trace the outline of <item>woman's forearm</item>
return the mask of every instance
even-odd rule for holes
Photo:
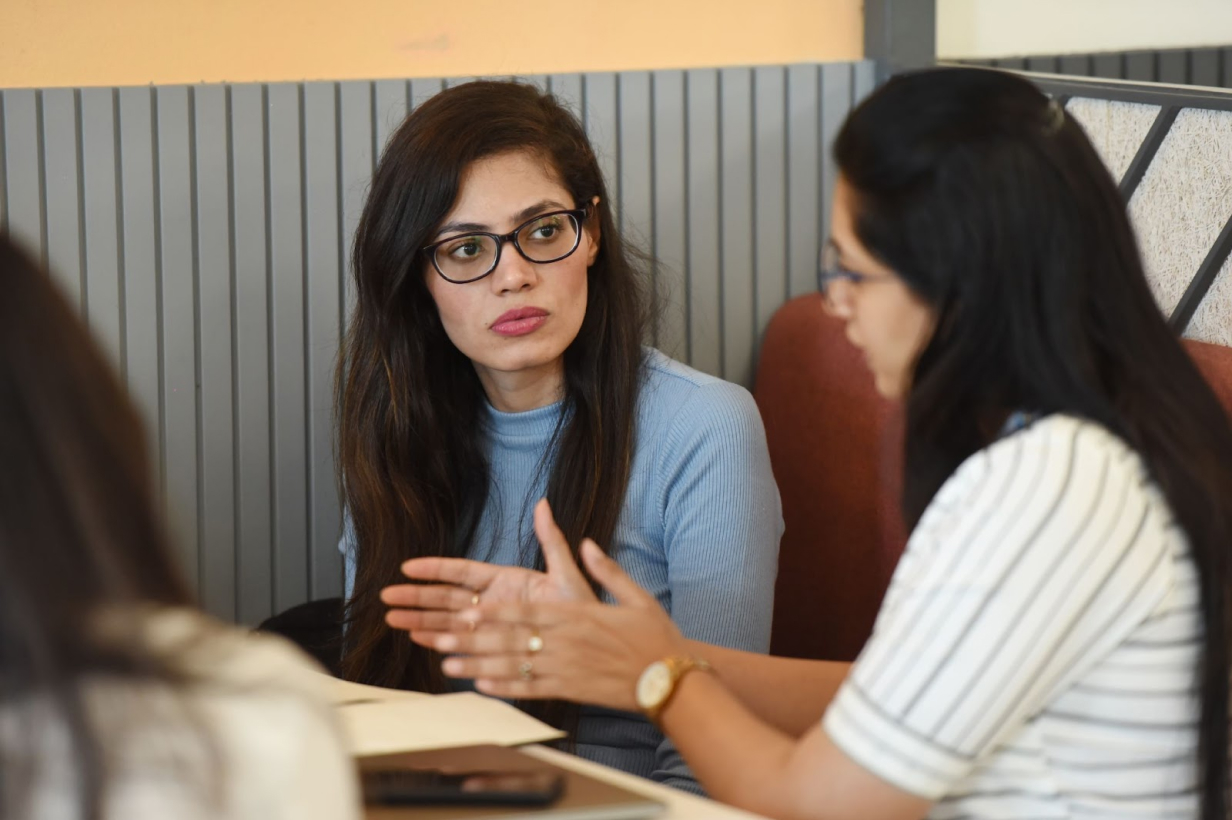
[[[660,714],[662,725],[707,791],[719,800],[778,820],[918,820],[927,814],[931,801],[900,790],[862,768],[836,747],[819,724],[797,740],[757,719],[714,675],[696,671],[686,675],[680,682],[677,693]]]
[[[663,729],[672,739],[699,781],[714,799],[769,816],[782,817],[788,814],[773,796],[782,796],[788,790],[785,777],[792,752],[796,744],[794,739],[757,719],[722,682],[709,674],[694,671],[682,679],[673,698],[661,715]]]
[[[730,649],[690,640],[690,652],[710,662],[721,681],[756,717],[792,737],[799,737],[818,722],[848,673],[851,664],[846,662],[820,661],[777,657]]]

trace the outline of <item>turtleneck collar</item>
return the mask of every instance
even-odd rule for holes
[[[501,412],[487,403],[485,407],[488,429],[499,439],[533,439],[546,441],[554,431],[564,404],[563,400],[545,406],[522,412]]]

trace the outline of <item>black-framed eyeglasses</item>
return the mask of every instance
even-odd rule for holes
[[[876,281],[890,278],[884,275],[875,275],[865,274],[850,270],[841,264],[839,250],[833,241],[827,241],[823,247],[820,258],[817,276],[818,289],[822,296],[828,303],[832,303],[832,284],[841,281],[857,285],[867,281]]]
[[[524,259],[532,263],[543,264],[559,261],[571,255],[580,244],[581,227],[590,209],[584,208],[555,211],[538,215],[506,234],[475,232],[451,236],[423,247],[421,251],[429,256],[437,273],[448,282],[465,285],[488,276],[499,264],[502,248],[506,242],[510,243]]]

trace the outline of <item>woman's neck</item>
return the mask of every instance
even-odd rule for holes
[[[525,412],[557,402],[563,397],[564,377],[563,359],[558,359],[553,362],[539,366],[513,371],[497,371],[475,364],[476,372],[489,402],[496,410],[508,413]]]

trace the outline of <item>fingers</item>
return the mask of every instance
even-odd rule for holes
[[[581,576],[564,534],[556,523],[547,499],[543,498],[535,505],[533,520],[535,533],[541,545],[545,560],[547,573],[555,575],[559,574],[576,575],[580,580]]]
[[[473,622],[477,625],[489,624],[522,625],[534,627],[551,627],[571,622],[592,609],[601,609],[604,605],[597,603],[571,604],[561,603],[537,604],[515,603],[506,603],[467,609],[458,613],[458,617],[465,622]]]
[[[407,632],[429,631],[434,632],[461,632],[470,630],[470,622],[464,620],[455,613],[441,611],[396,609],[386,612],[385,621],[390,627]]]
[[[409,578],[424,581],[435,581],[458,586],[482,589],[489,584],[500,568],[483,562],[455,558],[426,557],[407,560],[401,566],[401,571]]]
[[[623,681],[617,682],[578,675],[572,664],[547,657],[522,655],[485,658],[450,657],[444,661],[442,668],[447,676],[474,680],[476,690],[486,695],[509,699],[559,699],[582,703],[588,703],[627,711],[635,708],[634,687]],[[529,667],[524,666],[529,660]]]
[[[589,539],[584,539],[581,548],[582,560],[591,576],[603,586],[620,605],[644,607],[649,606],[659,606],[653,597],[634,582],[614,560],[605,555],[596,543]]]
[[[530,651],[531,637],[539,635],[539,630],[528,627],[481,627],[474,631],[443,633],[423,632],[417,631],[412,634],[412,640],[439,652],[452,654],[501,656],[522,654],[526,655],[535,654]]]
[[[530,656],[475,657],[449,657],[442,664],[442,671],[449,677],[476,681],[476,688],[488,695],[498,691],[519,693],[511,697],[532,698],[551,698],[560,697],[562,690],[562,680],[554,674],[550,664]],[[529,660],[531,672],[523,674],[524,664]],[[483,689],[478,685],[483,682]]]
[[[490,658],[449,657],[442,664],[442,671],[449,677],[474,680],[477,691],[491,696],[514,699],[553,699],[567,697],[562,679],[553,674],[548,665],[530,658],[530,673],[523,675],[523,666],[528,656],[503,656]]]
[[[380,600],[388,606],[412,608],[456,611],[474,606],[476,593],[471,589],[456,586],[415,584],[400,584],[386,587],[380,591]]]
[[[475,679],[475,689],[485,695],[506,699],[567,699],[557,678],[535,676],[531,680],[513,679]]]

